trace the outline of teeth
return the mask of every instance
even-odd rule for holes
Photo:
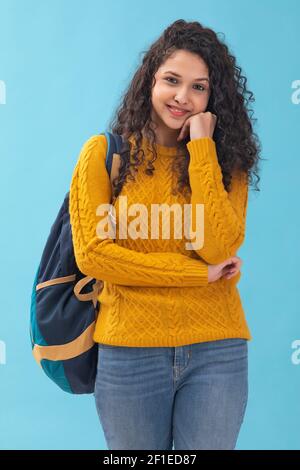
[[[170,108],[178,112],[185,112],[185,110],[181,110],[177,108],[170,106]]]

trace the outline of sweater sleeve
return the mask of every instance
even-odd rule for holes
[[[105,162],[107,143],[105,135],[96,135],[87,140],[82,148],[72,176],[69,198],[69,208],[75,259],[81,272],[96,279],[127,286],[171,286],[175,287],[194,286],[204,286],[208,284],[208,265],[202,260],[193,259],[180,253],[166,252],[141,253],[118,245],[112,237],[100,238],[96,231],[96,226],[103,217],[96,214],[96,210],[99,204],[110,204],[111,198],[111,188],[110,179],[106,169]]]
[[[226,192],[222,178],[222,171],[218,161],[215,141],[209,137],[191,139],[186,145],[190,154],[189,173],[191,192],[191,201],[192,213],[190,230],[198,229],[203,231],[204,236],[202,247],[195,250],[199,256],[209,264],[218,264],[235,255],[237,250],[243,242],[245,235],[246,214],[248,198],[248,181],[246,173],[240,172],[233,175],[231,182],[231,190]],[[196,204],[203,204],[204,218],[204,226],[196,227]]]

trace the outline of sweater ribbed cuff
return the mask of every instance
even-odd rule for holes
[[[191,140],[187,143],[187,148],[190,154],[190,164],[202,162],[204,158],[207,161],[208,156],[216,155],[216,146],[215,142],[212,138],[208,137],[204,137]]]
[[[208,283],[208,265],[203,263],[202,261],[197,262],[197,260],[195,260],[195,265],[193,266],[189,263],[184,268],[186,273],[187,271],[188,273],[185,277],[185,286],[206,286]]]

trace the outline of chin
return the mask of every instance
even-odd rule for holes
[[[176,131],[180,131],[182,127],[182,125],[177,125],[179,124],[175,125],[170,125],[166,124],[167,127],[171,130]]]
[[[166,119],[162,119],[162,122],[170,129],[174,130],[178,130],[182,128],[183,124],[183,120],[174,121],[174,119],[170,118],[164,118]]]

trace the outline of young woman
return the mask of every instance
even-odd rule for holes
[[[103,281],[103,288],[98,298],[101,304],[94,335],[95,342],[99,343],[98,368],[95,390],[96,406],[109,449],[172,449],[173,443],[175,449],[234,449],[247,404],[248,390],[248,370],[247,341],[251,339],[237,287],[241,274],[241,260],[236,254],[245,237],[246,216],[249,178],[257,167],[260,148],[248,114],[246,81],[226,45],[220,41],[214,32],[198,23],[179,20],[171,24],[150,48],[133,78],[110,130],[123,137],[118,173],[112,186],[105,165],[107,143],[104,135],[94,135],[83,145],[72,179],[70,191],[70,213],[76,261],[83,273]],[[110,206],[110,218],[104,216],[103,208]],[[157,208],[161,209],[161,219],[154,218]],[[190,207],[190,217],[184,211],[184,207]],[[109,231],[104,234],[104,222]]]

